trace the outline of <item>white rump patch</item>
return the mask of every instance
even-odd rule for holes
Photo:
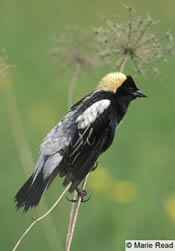
[[[60,153],[56,153],[53,155],[49,156],[47,160],[45,162],[45,157],[42,155],[40,155],[40,157],[36,164],[36,168],[33,179],[34,180],[32,182],[33,184],[40,172],[43,172],[43,176],[45,180],[54,170],[60,163],[63,157],[63,156],[60,155]]]
[[[44,179],[51,175],[51,174],[54,170],[60,163],[63,158],[63,156],[62,156],[58,153],[55,154],[51,156],[49,156],[49,157],[45,163],[44,162],[43,173]]]
[[[78,121],[78,129],[83,129],[85,128],[92,123],[93,123],[98,116],[103,113],[104,110],[108,108],[110,104],[110,100],[106,99],[102,99],[104,100],[97,101],[97,102],[93,104],[82,113],[76,120],[77,123]]]

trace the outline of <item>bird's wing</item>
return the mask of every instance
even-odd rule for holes
[[[103,134],[106,126],[107,120],[107,109],[110,105],[110,99],[104,99],[96,100],[94,102],[88,97],[86,97],[84,102],[79,103],[76,107],[74,106],[66,115],[48,134],[44,140],[41,146],[41,152],[40,157],[36,165],[33,181],[34,182],[42,170],[44,179],[48,179],[50,184],[54,178],[58,173],[62,176],[66,176],[66,182],[75,180],[76,174],[79,178],[86,176],[86,175],[92,167],[98,157],[100,153],[100,149],[102,145],[104,138]],[[75,178],[68,178],[73,176]]]
[[[66,148],[69,144],[76,130],[75,117],[76,119],[76,111],[72,111],[71,109],[65,116],[47,135],[44,139],[41,145],[40,150],[42,154],[46,156],[48,155],[52,155],[61,150]]]
[[[82,114],[78,116],[76,120],[77,128],[76,132],[65,152],[63,159],[64,164],[62,165],[60,176],[66,176],[64,183],[66,186],[71,180],[72,184],[70,190],[73,191],[82,180],[92,168],[95,162],[102,151],[107,138],[109,133],[109,115],[110,99],[103,99],[94,103],[85,110]]]
[[[63,158],[63,153],[71,141],[73,137],[76,132],[76,125],[75,121],[76,115],[74,110],[70,110],[60,122],[50,131],[44,139],[40,147],[40,156],[36,164],[35,169],[33,181],[34,182],[36,178],[39,174],[42,171],[44,179],[49,178],[49,177],[55,169],[61,162]]]
[[[99,96],[100,95],[93,95],[93,98],[91,98],[93,93],[88,95],[74,105],[61,121],[50,131],[44,139],[42,144],[40,148],[41,154],[47,156],[55,154],[57,152],[61,152],[65,150],[65,149],[73,139],[75,134],[77,130],[85,128],[87,125],[92,123],[110,104],[110,100]]]

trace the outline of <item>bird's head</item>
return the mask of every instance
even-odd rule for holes
[[[100,82],[97,88],[98,91],[105,91],[112,92],[118,96],[116,97],[122,97],[120,98],[125,99],[130,102],[131,101],[138,97],[148,97],[142,91],[138,89],[134,81],[131,76],[126,76],[125,74],[118,72],[114,72],[106,75]]]

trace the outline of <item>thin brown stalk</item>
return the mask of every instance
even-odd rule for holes
[[[67,235],[66,240],[65,251],[70,251],[71,246],[72,242],[73,235],[74,233],[75,227],[77,220],[80,207],[82,197],[78,196],[76,190],[74,193],[74,199],[77,199],[78,197],[78,201],[76,203],[72,203],[72,205],[70,213],[69,223]],[[81,188],[81,190],[84,190],[88,179],[88,174],[85,179],[83,181]]]
[[[81,65],[80,63],[76,63],[74,72],[73,73],[71,81],[69,88],[68,95],[68,109],[70,108],[73,102],[73,93],[75,89],[77,82],[78,79],[81,72]]]
[[[27,177],[31,174],[31,170],[34,166],[34,162],[32,158],[32,154],[26,138],[24,128],[23,129],[21,118],[17,107],[16,98],[12,88],[11,85],[10,79],[7,79],[2,88],[4,95],[4,101],[6,106],[7,112],[7,114],[12,133],[14,137],[16,146],[18,151],[21,163],[21,165],[24,171],[26,177]],[[47,217],[47,228],[46,226],[42,224],[43,230],[44,232],[48,242],[52,248],[53,250],[55,247],[55,240],[57,239],[56,234],[56,229],[51,217]],[[43,197],[42,204],[42,209],[47,212],[48,208],[48,207]],[[36,208],[38,215],[40,212],[39,208]],[[59,244],[60,249],[62,249],[61,244]],[[49,234],[48,231],[48,227],[49,229]]]
[[[17,242],[15,246],[12,250],[12,251],[16,251],[16,250],[26,235],[33,227],[34,225],[42,220],[50,214],[60,201],[64,195],[68,190],[69,189],[71,184],[69,184],[62,193],[56,201],[51,207],[48,211],[38,218],[33,221],[21,236]]]
[[[77,203],[72,203],[69,218],[68,230],[67,232],[66,243],[65,250],[70,247],[73,235],[72,226],[74,220],[75,214],[77,208],[78,200],[78,195],[76,191],[75,191],[73,195],[73,200],[77,200]],[[76,86],[78,78],[80,74],[81,70],[81,65],[77,63],[73,74],[72,79],[70,83],[68,94],[68,109],[72,106],[73,98],[73,92]],[[75,229],[75,226],[74,227]]]
[[[120,61],[119,70],[121,72],[123,72],[126,64],[129,58],[129,53],[126,53],[121,62]]]
[[[65,249],[66,249],[68,244],[67,243],[69,243],[70,237],[72,240],[71,236],[72,230],[72,221],[74,217],[74,215],[76,208],[76,203],[72,203],[71,206],[70,214],[69,217],[69,221],[67,235],[66,240],[66,245]],[[73,199],[74,201],[78,201],[78,195],[76,191],[73,193]]]

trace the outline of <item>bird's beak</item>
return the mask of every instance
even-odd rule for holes
[[[137,90],[133,92],[134,97],[147,97],[146,93],[145,95],[141,90]]]

